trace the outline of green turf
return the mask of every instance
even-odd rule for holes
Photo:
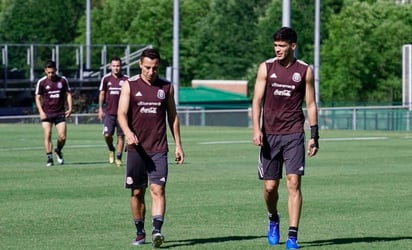
[[[64,166],[45,167],[42,133],[40,124],[0,124],[1,137],[0,158],[0,249],[151,249],[150,242],[140,248],[129,245],[135,234],[129,207],[129,191],[123,188],[124,170],[107,163],[107,151],[102,138],[100,125],[68,125],[68,140],[63,152],[66,162]],[[412,167],[411,160],[412,134],[404,132],[346,131],[321,131],[320,152],[314,159],[307,159],[307,170],[303,182],[304,203],[299,234],[300,246],[305,249],[412,249]],[[265,238],[267,221],[262,195],[262,184],[257,178],[256,166],[258,149],[251,142],[251,129],[215,127],[181,127],[186,160],[184,167],[175,166],[172,154],[167,190],[167,212],[163,231],[166,241],[163,247],[177,249],[270,249]],[[282,181],[279,205],[281,217],[281,245],[271,249],[284,249],[284,242],[287,232],[286,191]],[[146,231],[151,232],[150,214],[147,214]]]

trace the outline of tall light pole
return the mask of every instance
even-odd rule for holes
[[[86,69],[89,70],[90,70],[91,66],[91,54],[90,50],[91,42],[91,11],[90,0],[86,0]]]
[[[319,77],[320,56],[320,0],[316,0],[315,3],[315,20],[314,49],[315,49],[314,54],[314,74],[315,88],[316,94],[315,92],[316,103],[319,105],[320,98],[319,83],[320,82]]]
[[[179,103],[179,50],[179,0],[174,0],[173,15],[173,46],[173,59],[172,82],[174,87],[175,95],[175,102],[177,106]]]
[[[291,10],[290,4],[290,0],[283,0],[282,5],[282,26],[285,27],[290,27],[290,8]]]

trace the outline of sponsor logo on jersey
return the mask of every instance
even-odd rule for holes
[[[291,95],[291,91],[289,90],[281,90],[278,89],[274,90],[273,94],[276,96],[285,96],[290,97]]]
[[[165,94],[164,90],[160,89],[159,89],[157,93],[157,97],[160,99],[165,99]]]
[[[143,107],[140,109],[140,113],[151,114],[156,114],[157,112],[157,108],[155,107]]]

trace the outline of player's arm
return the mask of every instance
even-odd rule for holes
[[[263,135],[261,131],[261,113],[262,105],[266,87],[266,81],[267,73],[265,61],[259,65],[256,79],[254,88],[254,92],[252,104],[252,116],[253,138],[253,143],[257,146],[263,146]]]
[[[319,148],[319,144],[318,141],[319,137],[318,130],[318,116],[316,100],[315,94],[314,79],[312,67],[308,67],[306,74],[306,92],[305,97],[306,103],[307,113],[309,124],[311,128],[311,137],[308,144],[308,149],[307,147],[309,157],[316,155]]]
[[[47,118],[47,116],[44,111],[42,107],[42,96],[40,94],[36,94],[35,97],[35,101],[37,109],[39,113],[40,119],[42,120]]]
[[[68,116],[69,118],[72,113],[73,102],[72,99],[72,94],[69,90],[67,93],[66,91],[66,95],[67,107],[68,107],[66,111],[65,110],[65,115],[66,119]]]
[[[130,81],[126,80],[123,85],[121,91],[118,108],[117,117],[119,124],[123,131],[125,135],[125,140],[127,144],[138,144],[138,140],[136,136],[131,130],[128,125],[127,114],[128,114],[130,98],[130,87],[129,82]]]
[[[172,85],[169,94],[168,101],[167,114],[169,126],[176,145],[175,152],[175,160],[178,164],[182,165],[184,161],[184,154],[181,141],[180,130],[180,126],[179,119],[177,114],[175,101],[174,98],[174,90]]]
[[[98,105],[98,119],[102,121],[104,116],[103,107],[104,100],[105,96],[105,92],[106,91],[102,90],[99,92]]]

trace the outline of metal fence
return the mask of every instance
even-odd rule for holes
[[[55,61],[58,73],[67,77],[69,81],[82,83],[92,79],[99,79],[109,71],[110,58],[116,56],[121,57],[123,64],[123,68],[126,74],[133,75],[134,71],[138,70],[138,66],[132,67],[140,56],[142,51],[146,48],[151,47],[151,45],[96,45],[88,46],[92,53],[90,65],[85,64],[86,59],[85,54],[86,46],[81,44],[61,44],[57,45],[53,44],[0,44],[2,55],[0,67],[0,91],[4,92],[13,91],[20,91],[23,89],[29,89],[33,87],[33,83],[40,77],[44,75],[44,65],[46,61],[50,59]]]
[[[412,113],[407,108],[400,106],[379,106],[374,107],[345,107],[323,108],[319,108],[319,125],[321,129],[364,130],[380,130],[403,131],[411,131],[412,121]],[[181,106],[178,110],[181,126],[222,126],[247,127],[251,126],[251,109],[221,110],[186,109]],[[20,116],[0,116],[0,123],[39,123],[39,119],[37,115],[24,115]],[[74,124],[100,124],[96,113],[90,113],[86,114],[73,114],[68,122]]]

